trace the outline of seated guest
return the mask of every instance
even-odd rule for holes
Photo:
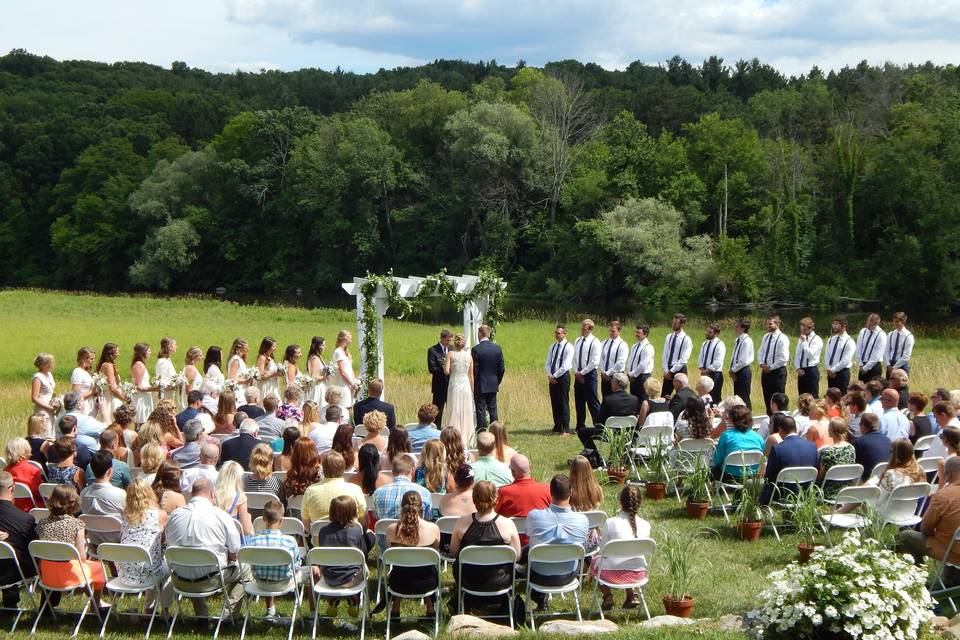
[[[260,406],[260,391],[258,387],[251,385],[244,390],[244,396],[245,404],[237,408],[237,411],[245,413],[250,418],[255,420],[266,414],[265,409]]]
[[[706,412],[706,406],[700,397],[692,397],[687,399],[684,411],[677,420],[675,426],[675,439],[677,443],[685,439],[709,439],[712,428],[712,423]]]
[[[418,412],[418,423],[414,428],[407,430],[413,452],[419,454],[422,450],[425,443],[429,440],[438,440],[441,434],[440,430],[435,427],[433,422],[438,412],[437,407],[432,404],[420,405]]]
[[[382,470],[392,470],[393,460],[405,453],[412,453],[412,445],[407,430],[402,428],[397,428],[390,431],[386,449],[383,456],[381,456],[381,466]]]
[[[308,531],[312,522],[328,518],[331,501],[339,496],[349,496],[357,505],[356,517],[365,527],[367,522],[366,507],[366,501],[363,493],[357,485],[347,482],[343,479],[344,469],[344,460],[338,452],[331,452],[322,461],[323,480],[309,486],[303,496],[301,511],[301,518]]]
[[[331,448],[334,436],[341,422],[342,410],[338,405],[328,405],[325,412],[325,421],[309,431],[308,436],[314,442],[318,453],[325,451]]]
[[[244,536],[253,535],[252,517],[247,506],[247,497],[243,490],[243,469],[239,464],[233,461],[226,461],[220,468],[214,488],[214,504],[240,523]]]
[[[669,401],[662,396],[662,380],[650,376],[643,384],[647,399],[642,402],[638,417],[638,425],[643,426],[646,422],[647,417],[654,413],[669,411]]]
[[[37,539],[36,522],[33,517],[14,505],[13,500],[14,480],[10,473],[0,471],[0,531],[6,534],[4,541],[11,545],[25,577],[29,579],[35,575],[35,568],[30,556],[28,546],[31,541]],[[6,585],[18,582],[22,577],[11,560],[1,560],[0,565],[0,584]],[[16,608],[20,599],[20,587],[10,587],[2,591],[2,604],[4,608]]]
[[[728,454],[737,451],[763,451],[764,444],[763,440],[752,428],[752,416],[750,410],[745,406],[735,406],[728,411],[729,428],[721,434],[714,452],[712,465],[715,477],[719,478],[720,473]],[[744,471],[741,467],[732,467],[727,469],[727,474],[739,479]],[[750,472],[757,473],[756,467],[751,467]]]
[[[150,556],[150,563],[130,562],[117,562],[118,575],[128,584],[139,585],[151,585],[158,581],[162,584],[169,574],[163,556],[162,536],[168,520],[168,514],[160,508],[155,495],[149,484],[142,479],[138,479],[127,487],[124,510],[122,514],[120,540],[122,544],[136,545],[146,550]],[[166,609],[172,601],[172,590],[168,588],[161,594],[156,594],[152,588],[145,591],[144,598],[144,607],[148,614],[156,605]],[[158,596],[160,600],[159,604],[154,601]]]
[[[264,398],[263,402],[264,414],[255,419],[258,424],[260,433],[273,437],[279,438],[286,427],[285,421],[276,415],[279,404],[279,399],[273,395],[269,395]]]
[[[249,462],[253,449],[262,442],[257,438],[259,427],[257,422],[248,418],[241,426],[239,435],[224,441],[221,445],[221,465],[229,461],[237,462],[244,471],[249,471]]]
[[[878,509],[882,509],[885,505],[894,489],[900,486],[920,482],[926,482],[926,474],[919,466],[913,452],[912,444],[906,439],[899,439],[892,442],[890,459],[886,468],[880,476],[872,476],[863,484],[880,487],[881,497],[878,503]],[[945,466],[941,464],[941,469]]]
[[[852,441],[860,436],[860,424],[861,418],[866,412],[867,405],[866,399],[862,393],[857,392],[846,395],[845,405],[848,412],[848,430]]]
[[[669,409],[673,416],[675,421],[686,406],[686,400],[690,397],[696,397],[695,392],[689,388],[687,375],[682,373],[676,373],[673,377],[674,394],[670,397],[668,405]]]
[[[60,419],[59,424],[62,437],[67,437],[74,443],[75,455],[75,462],[82,470],[88,464],[93,453],[99,450],[99,440],[91,437],[78,434],[76,430],[77,423],[74,416],[66,415]],[[60,461],[51,445],[47,452],[48,463],[56,463]]]
[[[497,460],[509,465],[510,460],[518,453],[515,449],[510,446],[506,427],[504,423],[498,420],[493,422],[489,425],[487,430],[494,436],[495,442],[494,454]]]
[[[199,439],[203,433],[203,425],[198,419],[192,419],[187,421],[183,428],[183,435],[185,443],[182,447],[175,449],[170,453],[170,457],[178,462],[182,470],[198,465],[200,457],[200,444]]]
[[[527,517],[527,531],[530,542],[530,548],[543,544],[585,544],[588,533],[588,521],[585,514],[573,511],[570,505],[571,485],[569,478],[561,473],[553,477],[550,483],[551,505],[545,509],[532,510]],[[532,581],[545,586],[559,586],[567,584],[576,577],[579,568],[574,561],[568,564],[560,563],[545,564],[531,563],[530,574]],[[534,591],[531,596],[541,610],[545,605],[545,596],[541,593]]]
[[[183,470],[180,474],[180,485],[182,493],[189,494],[194,483],[199,479],[204,478],[209,480],[215,484],[217,479],[218,474],[216,466],[219,461],[219,448],[216,444],[210,443],[206,443],[200,449],[200,455],[198,464]]]
[[[124,509],[126,494],[124,490],[112,485],[110,479],[112,472],[112,455],[106,451],[97,451],[90,463],[94,477],[94,482],[83,489],[80,493],[80,499],[81,513],[89,515],[106,515],[120,517]],[[91,534],[90,544],[96,545],[102,542],[119,542],[119,536],[112,539],[102,538],[95,539]]]
[[[883,413],[883,408],[881,404],[881,394],[884,389],[883,383],[878,380],[871,380],[865,384],[866,393],[867,411],[876,414],[879,418]]]
[[[203,393],[198,390],[191,390],[187,396],[187,407],[182,411],[176,415],[176,422],[178,427],[182,430],[188,421],[197,418],[202,405]]]
[[[119,439],[115,431],[108,429],[100,434],[100,451],[106,451],[111,453],[112,463],[111,485],[125,490],[132,480],[130,468],[126,462],[117,458],[118,443]],[[94,475],[92,472],[91,465],[88,464],[85,471],[86,475],[86,481],[89,486],[94,480]]]
[[[390,518],[396,519],[400,512],[402,498],[406,492],[415,492],[419,494],[422,500],[424,518],[430,518],[432,509],[430,496],[430,492],[412,481],[414,469],[411,457],[401,455],[394,459],[392,473],[393,481],[389,484],[379,488],[373,493],[374,513],[377,519]]]
[[[493,435],[485,431],[477,434],[477,441],[478,459],[470,463],[476,481],[491,480],[498,488],[512,482],[512,476],[508,467],[494,457],[495,440]]]
[[[147,422],[153,422],[159,425],[163,444],[170,450],[180,447],[184,445],[182,434],[180,430],[176,424],[176,420],[171,405],[168,400],[162,400],[151,413]]]
[[[134,408],[130,405],[122,405],[114,411],[113,422],[107,426],[107,430],[113,431],[118,436],[116,449],[113,451],[115,460],[127,461],[129,452],[128,444],[133,442],[136,438],[136,426],[135,422],[136,412]]]
[[[215,553],[223,575],[229,612],[237,620],[242,614],[242,605],[245,595],[244,584],[253,579],[248,566],[236,563],[236,555],[241,545],[241,537],[231,517],[223,510],[214,505],[214,487],[208,480],[200,479],[195,482],[189,503],[171,514],[165,531],[166,545],[208,549]],[[170,578],[180,591],[201,593],[214,590],[221,585],[213,567],[181,567]],[[197,616],[207,616],[207,607],[204,599],[192,599]]]
[[[313,400],[306,400],[302,406],[303,418],[299,425],[296,425],[294,421],[290,421],[288,424],[294,426],[298,426],[299,431],[302,436],[310,437],[311,433],[322,424],[320,414],[319,405]]]
[[[908,409],[909,385],[908,387],[909,379],[907,372],[901,369],[895,369],[889,373],[889,388],[897,392],[899,396],[898,399],[898,409]]]
[[[823,399],[825,404],[825,414],[828,419],[839,417],[845,417],[845,408],[843,404],[843,394],[837,387],[830,387],[826,392]]]
[[[384,452],[387,446],[387,437],[381,434],[386,427],[386,415],[382,412],[374,410],[366,413],[363,419],[362,424],[366,432],[360,443],[360,447],[369,444],[373,445],[380,453]]]
[[[216,395],[205,394],[202,400],[200,409],[195,417],[203,423],[203,430],[204,434],[209,434],[213,432],[215,428],[214,418],[219,408]]]
[[[642,501],[642,494],[639,487],[628,485],[621,490],[619,496],[620,513],[616,516],[607,518],[601,530],[600,548],[611,540],[650,538],[651,525],[638,514]],[[648,568],[642,557],[627,559],[606,559],[601,563],[598,557],[593,560],[591,568],[592,575],[612,584],[627,584],[640,582],[647,574]],[[613,595],[609,587],[598,585],[603,597],[602,608],[608,609],[614,606]],[[631,589],[626,592],[623,608],[627,609],[637,606],[638,602],[635,592]]]
[[[282,482],[279,478],[273,475],[273,453],[271,447],[264,442],[256,446],[251,453],[249,464],[250,474],[244,476],[243,486],[245,492],[270,493],[280,501],[284,503]]]
[[[275,471],[285,471],[289,470],[293,448],[302,435],[298,428],[291,426],[284,429],[282,437],[282,447],[280,448],[279,455],[274,456],[274,464],[273,466]],[[277,447],[272,445],[273,450],[276,451]],[[278,441],[274,440],[274,444]]]
[[[787,414],[782,412],[778,412],[770,416],[770,435],[765,439],[764,450],[764,456],[769,459],[772,449],[783,441],[783,437],[781,429],[785,418],[792,417]]]
[[[577,435],[586,450],[598,450],[593,439],[603,433],[603,426],[608,418],[615,417],[636,416],[640,411],[640,402],[636,397],[628,394],[629,380],[626,374],[622,372],[618,372],[609,377],[612,391],[604,396],[597,419],[596,425],[592,427],[583,427],[577,430]]]
[[[933,419],[933,433],[938,433],[949,427],[953,427],[960,428],[960,423],[955,416],[955,410],[953,406],[950,402],[942,401],[935,404],[932,411]],[[941,439],[936,439],[924,455],[936,457],[945,457],[947,452]]]
[[[234,417],[237,412],[235,395],[233,391],[229,389],[223,390],[218,399],[218,408],[214,418],[214,423],[215,427],[213,433],[218,434],[232,435],[236,429],[234,425]]]
[[[432,493],[446,493],[449,475],[447,471],[446,463],[445,448],[440,440],[428,440],[425,445],[420,457],[420,463],[415,472],[415,482],[426,488]]]
[[[833,466],[840,465],[855,464],[856,460],[855,450],[848,440],[847,423],[842,417],[830,418],[828,429],[831,443],[818,450],[820,462],[820,468],[819,478],[822,479],[827,471]],[[832,499],[843,485],[832,481],[824,484],[823,491],[826,498]]]
[[[347,481],[360,487],[365,496],[371,496],[377,488],[392,483],[392,478],[380,473],[380,463],[381,455],[374,445],[369,443],[361,446],[358,455],[357,472]],[[370,414],[366,414],[368,419]]]
[[[161,448],[165,459],[170,451],[164,442],[164,438],[159,424],[153,421],[149,421],[140,426],[136,438],[132,444],[134,451],[134,460],[136,464],[142,463],[141,453],[144,448],[151,445]]]
[[[731,410],[735,407],[741,406],[746,408],[746,403],[738,396],[727,396],[720,405],[713,408],[712,413],[717,414],[720,418],[720,423],[711,430],[710,437],[715,440],[719,439],[723,432],[730,428],[732,423],[729,416]]]
[[[852,442],[856,452],[856,462],[864,467],[862,480],[869,478],[874,467],[881,462],[886,462],[891,456],[892,443],[890,439],[878,431],[879,419],[875,413],[863,412],[860,416],[859,429],[861,435]]]
[[[789,406],[789,398],[784,393],[774,393],[771,397],[770,403],[771,413],[766,419],[762,421],[757,431],[761,438],[765,440],[772,434],[776,432],[772,427],[773,416],[777,414],[787,414]]]
[[[804,436],[808,440],[814,443],[818,449],[831,445],[833,442],[829,432],[829,424],[830,420],[826,416],[826,406],[824,400],[812,400],[808,414],[809,421],[809,426]]]
[[[391,404],[381,400],[383,389],[383,382],[378,378],[374,378],[369,382],[367,390],[367,397],[354,405],[353,409],[354,421],[355,424],[363,424],[365,416],[372,411],[377,411],[381,412],[385,415],[387,428],[392,430],[396,426],[395,407]]]
[[[448,491],[441,500],[439,507],[440,515],[444,517],[453,516],[460,516],[477,511],[472,499],[472,491],[475,481],[471,465],[463,464],[454,472],[454,484],[453,489]]]
[[[803,393],[799,395],[797,403],[797,410],[792,414],[797,426],[797,434],[804,437],[810,425],[810,413],[814,406],[816,399],[809,393]]]
[[[802,437],[798,434],[795,420],[789,416],[785,416],[777,422],[782,441],[773,448],[768,459],[764,476],[767,481],[760,498],[762,504],[769,504],[778,475],[782,469],[790,467],[819,467],[819,460],[816,445]],[[795,493],[801,488],[792,484],[784,484],[779,487],[781,492],[788,492]]]
[[[64,436],[55,441],[49,452],[57,462],[49,462],[47,468],[47,478],[50,483],[70,485],[76,489],[82,489],[85,485],[85,474],[75,462],[76,448],[74,439],[70,436]]]
[[[28,512],[35,504],[42,507],[43,501],[39,491],[40,484],[44,482],[43,476],[40,469],[29,460],[32,453],[30,446],[26,439],[17,437],[7,441],[5,451],[7,461],[4,471],[11,475],[14,482],[22,484],[29,488],[33,497],[33,501],[27,498],[18,498],[13,502],[22,511]]]
[[[140,455],[141,461],[140,468],[147,483],[152,485],[158,470],[162,463],[166,458],[165,454],[161,448],[156,445],[150,444],[143,447],[140,451]]]
[[[340,423],[349,423],[350,417],[349,408],[343,402],[343,393],[340,387],[332,385],[325,390],[324,399],[325,404],[320,409],[321,415],[325,415],[328,407],[337,405],[340,409]]]
[[[387,528],[386,541],[387,547],[425,547],[438,548],[440,541],[440,532],[437,525],[423,518],[423,514],[430,511],[429,502],[424,502],[419,492],[411,490],[404,493],[401,497],[397,516],[398,521]],[[399,593],[412,595],[426,592],[438,586],[440,577],[435,566],[428,569],[421,567],[402,567],[396,566],[391,569],[387,579],[390,589]],[[426,602],[426,613],[428,617],[434,615],[434,606],[439,605],[429,598]],[[388,615],[399,616],[400,606],[400,598],[393,601],[393,609]]]
[[[277,410],[277,417],[285,421],[292,420],[298,424],[303,421],[303,414],[301,409],[302,403],[302,394],[300,388],[296,386],[287,386],[284,391],[283,402]]]
[[[574,511],[586,512],[601,509],[603,502],[603,491],[596,479],[589,461],[581,455],[575,455],[570,462],[570,479],[571,489],[570,504]]]
[[[373,532],[365,529],[357,520],[357,512],[364,507],[357,503],[354,498],[347,495],[340,495],[331,500],[328,515],[330,522],[319,530],[317,540],[319,547],[347,547],[359,549],[366,557],[377,543]],[[363,567],[359,565],[346,565],[342,566],[321,566],[321,574],[327,586],[345,588],[357,586],[363,581]],[[353,606],[359,605],[358,600]]]
[[[28,419],[28,430],[27,441],[31,448],[31,460],[39,463],[45,467],[48,461],[46,455],[48,448],[52,445],[53,441],[50,437],[49,418],[46,414],[33,414]]]
[[[946,461],[944,471],[946,486],[932,495],[929,505],[923,516],[919,531],[908,528],[901,530],[898,536],[897,551],[913,554],[916,565],[923,566],[928,556],[938,562],[942,560],[947,549],[951,544],[954,534],[960,525],[960,457],[954,457]],[[952,565],[960,565],[960,545],[953,545],[948,562]]]
[[[356,464],[356,452],[354,448],[353,439],[354,429],[352,425],[346,424],[342,424],[337,427],[329,450],[321,454],[321,459],[330,453],[337,452],[342,456],[346,471],[355,472]]]
[[[696,394],[704,405],[707,410],[712,409],[714,405],[713,398],[711,394],[715,385],[713,379],[705,375],[698,379],[695,389]]]
[[[181,473],[178,463],[173,460],[164,460],[157,472],[152,487],[161,508],[168,514],[185,505],[186,501],[180,490],[180,481]]]
[[[292,451],[290,467],[287,472],[283,487],[285,498],[289,501],[292,497],[304,495],[307,488],[319,479],[320,471],[320,461],[314,442],[306,437],[301,437],[294,446]]]
[[[905,439],[909,438],[910,432],[910,423],[906,416],[901,413],[899,409],[899,396],[898,392],[892,389],[884,389],[880,395],[880,403],[883,411],[880,417],[880,432],[887,436],[891,441],[903,438]]]
[[[66,393],[63,397],[63,406],[65,415],[75,417],[77,421],[76,431],[78,435],[86,436],[96,440],[107,425],[88,414],[83,412],[83,403],[80,394],[74,391]]]
[[[509,466],[514,482],[499,488],[495,509],[497,513],[506,517],[526,517],[529,512],[534,509],[546,509],[550,503],[550,489],[547,483],[536,482],[531,475],[531,466],[527,457],[521,454],[516,454],[511,460]]]
[[[924,412],[929,400],[928,396],[922,392],[913,392],[909,394],[908,407],[911,416],[910,420],[910,440],[915,443],[920,438],[933,434],[933,423],[932,416]]]
[[[454,527],[449,546],[450,556],[458,557],[462,549],[471,546],[507,545],[514,549],[519,560],[521,549],[521,542],[516,526],[509,517],[502,517],[493,510],[497,500],[497,489],[490,481],[482,481],[475,484],[472,493],[473,501],[477,512],[461,516]],[[509,587],[514,578],[514,563],[489,566],[466,565],[462,575],[463,583],[457,586],[476,591],[498,591]],[[473,597],[465,594],[465,606],[483,604],[483,598],[476,598],[481,602],[475,602]],[[460,575],[457,564],[453,568],[454,581]],[[505,611],[507,602],[504,595],[500,599]]]
[[[938,476],[938,482],[940,487],[944,486],[945,480],[943,472],[944,461],[960,454],[960,428],[949,426],[940,431],[938,440],[938,444],[943,448],[944,452],[943,456],[939,457],[938,467],[939,471]]]
[[[284,506],[278,501],[270,500],[264,506],[262,518],[264,527],[253,536],[245,542],[244,546],[282,549],[288,552],[293,560],[293,565],[263,566],[256,566],[252,568],[252,577],[259,582],[266,582],[265,588],[274,588],[277,583],[284,583],[296,578],[300,570],[302,563],[298,542],[293,536],[281,533],[281,528],[284,515]],[[274,604],[274,598],[269,596],[264,598],[268,616],[276,616],[276,610]]]

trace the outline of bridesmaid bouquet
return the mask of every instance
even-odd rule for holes
[[[170,385],[178,388],[187,383],[187,379],[185,375],[180,373],[171,378],[169,383]]]
[[[122,392],[126,398],[132,398],[138,391],[138,390],[135,384],[131,382],[124,382],[120,381],[119,385]]]
[[[92,379],[94,387],[95,387],[101,395],[108,385],[108,381],[107,377],[103,374],[98,372],[92,375]]]
[[[229,389],[235,393],[238,391],[240,383],[236,380],[230,379],[224,380],[223,387],[225,389]]]
[[[247,370],[244,374],[243,378],[248,384],[252,384],[257,382],[260,378],[260,371],[254,367]]]
[[[315,384],[315,382],[312,377],[302,374],[298,374],[294,380],[294,384],[299,387],[302,392],[305,392],[311,387]]]
[[[335,370],[333,366],[327,365],[323,367],[323,373],[325,377],[328,377],[333,375]]]
[[[52,409],[53,409],[54,413],[58,413],[63,407],[63,395],[58,395],[51,398],[50,405]]]

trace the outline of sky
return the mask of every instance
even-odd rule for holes
[[[30,2],[5,2],[0,23],[0,53],[19,48],[58,59],[81,59],[103,61],[144,61],[166,67],[176,60],[214,72],[269,69],[338,68],[362,73],[400,66],[415,66],[438,58],[492,61],[512,65],[521,59],[532,65],[572,58],[619,70],[636,60],[656,65],[678,54],[696,65],[710,55],[722,56],[727,64],[755,57],[789,75],[806,73],[815,65],[826,71],[860,63],[960,63],[960,0],[487,0],[183,0],[34,0]]]

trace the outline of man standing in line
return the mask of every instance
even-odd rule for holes
[[[497,397],[499,386],[505,373],[505,363],[501,347],[490,340],[492,330],[490,326],[484,324],[479,327],[477,332],[478,342],[471,351],[474,367],[474,395],[477,420],[476,425],[477,432],[486,430],[488,412],[491,423],[498,420]]]
[[[557,324],[554,332],[555,342],[548,350],[545,363],[553,422],[552,433],[564,436],[569,435],[569,421],[570,417],[569,406],[570,372],[573,365],[573,349],[566,338],[566,327],[562,324]]]
[[[833,319],[831,327],[833,335],[828,341],[826,347],[826,367],[828,379],[827,386],[838,388],[843,395],[847,395],[850,378],[850,372],[853,355],[856,349],[856,344],[847,333],[847,321],[845,317],[838,316]]]
[[[734,395],[742,399],[748,408],[752,409],[751,393],[752,383],[752,370],[751,366],[754,360],[754,345],[748,332],[751,324],[750,320],[742,317],[735,322],[734,327],[736,338],[730,364],[729,376],[733,382]]]
[[[767,322],[767,333],[761,342],[759,354],[760,353],[761,383],[766,413],[771,416],[771,409],[770,400],[774,393],[785,393],[786,377],[786,365],[789,360],[789,338],[780,331],[781,321],[780,317],[775,314],[768,317]]]
[[[706,339],[701,345],[698,357],[698,365],[701,375],[711,378],[715,384],[710,392],[715,405],[720,403],[722,398],[723,378],[723,366],[725,358],[725,344],[719,339],[720,327],[719,323],[710,323],[706,330]]]
[[[441,330],[439,342],[427,349],[427,360],[428,370],[432,378],[431,384],[432,402],[438,409],[437,424],[442,425],[442,414],[446,401],[449,381],[449,377],[444,371],[444,364],[453,333],[446,328]]]
[[[624,371],[627,359],[628,345],[620,336],[622,325],[618,320],[613,320],[608,324],[609,338],[603,341],[601,348],[601,388],[602,396],[605,397],[612,392],[611,377],[615,373]]]
[[[794,362],[798,377],[797,382],[798,394],[809,393],[815,398],[819,398],[819,382],[820,378],[819,365],[823,343],[822,338],[815,333],[815,325],[813,319],[805,316],[800,322],[800,333],[797,344]]]
[[[581,337],[574,342],[574,369],[575,373],[574,394],[576,417],[576,430],[586,427],[586,411],[589,410],[592,421],[595,425],[599,412],[600,404],[597,394],[597,370],[600,359],[600,349],[599,340],[593,336],[594,322],[590,319],[584,319],[581,324]]]
[[[913,334],[905,326],[908,316],[903,312],[895,312],[892,317],[892,321],[895,328],[887,337],[887,348],[884,360],[886,367],[886,377],[890,378],[892,370],[901,369],[909,374],[910,368],[910,361],[915,342]]]
[[[662,356],[663,378],[662,393],[665,398],[669,398],[674,389],[673,380],[674,375],[678,373],[687,373],[687,364],[692,352],[692,340],[683,330],[686,320],[685,314],[675,313],[672,319],[672,332],[666,337]]]
[[[886,349],[886,334],[879,325],[880,319],[879,314],[871,313],[867,319],[866,326],[860,330],[857,340],[857,362],[859,366],[858,379],[863,382],[868,382],[882,377],[882,362]]]
[[[652,373],[654,364],[654,348],[648,339],[649,329],[648,324],[637,324],[635,332],[635,337],[637,341],[632,347],[628,359],[627,371],[630,381],[630,394],[638,398],[641,403],[649,399],[643,385]]]

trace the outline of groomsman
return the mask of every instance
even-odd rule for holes
[[[892,321],[895,328],[887,337],[887,348],[884,360],[886,367],[886,375],[888,379],[892,371],[896,369],[901,369],[908,373],[910,369],[910,361],[915,342],[913,334],[905,326],[908,316],[903,312],[897,312],[892,316]]]
[[[638,324],[635,330],[635,337],[637,341],[632,347],[628,359],[627,371],[630,381],[630,394],[638,398],[641,403],[648,399],[644,386],[646,381],[652,373],[654,365],[655,349],[648,339],[649,329],[648,324]]]
[[[819,398],[819,382],[820,378],[819,365],[823,344],[822,338],[815,333],[815,324],[812,318],[804,317],[800,322],[800,334],[797,342],[794,362],[794,366],[797,372],[797,386],[798,394],[809,393],[815,398]]]
[[[663,398],[669,398],[674,391],[673,378],[676,373],[687,373],[687,363],[692,353],[692,340],[683,330],[686,320],[685,314],[677,313],[672,317],[672,332],[666,337],[662,357],[663,379],[662,392]]]
[[[608,325],[609,338],[603,341],[601,348],[601,390],[603,398],[612,393],[611,382],[611,376],[615,373],[624,371],[629,347],[625,341],[620,337],[622,326],[619,321],[615,320]]]
[[[599,414],[600,403],[597,393],[597,370],[600,360],[600,341],[592,335],[595,325],[591,319],[584,319],[581,324],[581,336],[574,342],[574,369],[575,373],[574,390],[574,396],[576,416],[576,430],[586,427],[586,411],[589,410],[592,421],[595,425]]]
[[[706,339],[701,345],[698,357],[698,365],[701,375],[708,376],[713,380],[714,384],[710,394],[715,404],[719,404],[722,398],[723,378],[723,368],[725,357],[725,344],[719,339],[720,327],[719,323],[710,323],[706,330]]]
[[[761,370],[761,384],[767,415],[771,415],[770,398],[776,393],[785,393],[786,375],[786,365],[789,360],[789,338],[780,331],[781,321],[779,315],[770,315],[767,320],[767,333],[761,342],[759,353],[759,362]]]
[[[548,349],[545,365],[545,369],[548,379],[548,387],[553,418],[553,433],[564,435],[569,434],[569,422],[570,416],[569,405],[570,371],[573,366],[573,348],[566,339],[566,327],[562,323],[555,326],[555,344]]]
[[[871,313],[867,319],[866,326],[860,330],[857,340],[857,362],[859,366],[858,379],[863,382],[882,378],[882,362],[886,349],[886,334],[879,325],[880,317],[877,313]]]
[[[734,328],[736,338],[730,364],[729,375],[733,383],[734,394],[743,400],[747,407],[752,409],[751,393],[752,383],[752,370],[751,366],[754,360],[754,346],[751,338],[748,333],[751,323],[748,318],[742,318],[735,321]]]
[[[443,329],[440,334],[439,342],[428,349],[427,354],[428,370],[432,378],[431,384],[432,402],[437,408],[438,412],[434,422],[438,425],[443,425],[442,416],[447,397],[449,378],[444,371],[444,363],[453,334],[449,329]]]
[[[847,395],[850,378],[850,372],[853,356],[856,349],[856,343],[847,333],[848,324],[845,317],[835,317],[832,322],[831,328],[833,335],[828,341],[826,347],[825,362],[828,379],[827,386],[839,389],[843,395]]]

